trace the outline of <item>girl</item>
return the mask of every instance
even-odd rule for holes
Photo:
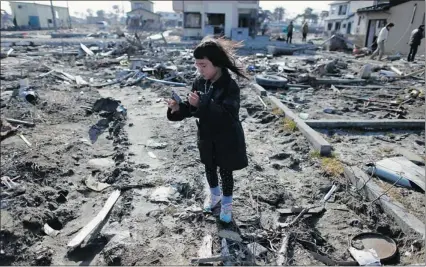
[[[221,200],[220,220],[226,223],[232,222],[232,214],[233,171],[245,168],[248,163],[244,133],[239,119],[240,97],[240,90],[236,82],[231,78],[229,70],[240,76],[248,79],[243,70],[240,66],[236,66],[234,52],[235,45],[231,42],[223,39],[216,39],[206,38],[194,49],[195,64],[200,75],[194,82],[187,101],[179,103],[171,99],[166,101],[168,105],[167,118],[171,121],[180,121],[186,118],[193,117],[197,118],[196,122],[198,129],[197,138],[201,161],[205,166],[206,177],[210,187],[210,200],[204,207],[205,211],[210,212]],[[218,183],[217,166],[221,177],[223,197]]]

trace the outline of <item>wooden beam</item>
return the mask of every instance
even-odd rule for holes
[[[297,127],[309,141],[316,150],[319,151],[322,156],[327,156],[331,154],[331,145],[317,132],[310,127],[286,106],[278,99],[273,96],[269,96],[270,101],[276,106],[284,112],[285,116],[291,119],[296,123]]]
[[[101,210],[97,215],[96,217],[91,220],[88,224],[84,226],[82,230],[68,243],[67,247],[72,249],[78,246],[84,241],[86,237],[92,233],[105,219],[112,208],[120,196],[121,192],[120,190],[115,190],[110,196]]]
[[[10,118],[6,118],[4,119],[10,123],[15,124],[22,124],[22,125],[34,127],[35,125],[35,123],[26,121],[18,120]]]
[[[417,130],[425,130],[425,119],[415,119],[411,120],[405,119],[384,119],[382,120],[306,120],[305,123],[313,128],[322,128],[327,129],[346,128],[369,129],[386,129]]]
[[[212,255],[212,236],[210,235],[208,235],[203,238],[202,244],[198,252],[198,257],[201,258],[210,258]]]
[[[362,189],[364,193],[371,202],[381,196],[378,200],[381,205],[383,209],[389,216],[393,217],[396,223],[401,227],[405,234],[410,235],[408,234],[414,233],[419,234],[425,240],[425,224],[416,217],[408,212],[402,204],[396,201],[391,199],[386,195],[382,195],[385,191],[380,187],[364,172],[360,168],[356,167],[344,167],[344,173],[347,178],[349,178],[352,183],[358,190]]]

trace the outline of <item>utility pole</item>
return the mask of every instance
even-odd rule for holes
[[[57,31],[56,16],[53,4],[53,2],[54,1],[50,0],[51,6],[52,16],[53,18],[54,30]]]
[[[70,14],[68,2],[70,1],[66,1],[68,14],[69,26],[70,30],[72,27],[72,22]]]

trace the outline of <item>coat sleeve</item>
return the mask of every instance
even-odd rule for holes
[[[238,117],[238,113],[240,106],[240,89],[235,81],[231,81],[228,88],[226,90],[226,94],[221,104],[216,103],[211,99],[201,99],[199,108],[193,113],[193,116],[201,119],[205,119],[209,121],[213,125],[217,127],[225,123],[232,123]]]
[[[181,121],[185,119],[185,118],[189,118],[193,116],[193,111],[194,113],[195,108],[190,105],[188,101],[183,101],[179,106],[179,111],[176,112],[172,114],[170,108],[168,108],[167,112],[167,116],[168,120],[173,121]],[[193,83],[191,91],[194,91],[196,87],[197,81],[197,80]]]

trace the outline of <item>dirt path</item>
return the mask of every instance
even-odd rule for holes
[[[195,124],[193,119],[174,123],[168,122],[165,116],[165,107],[160,98],[168,95],[167,89],[161,87],[152,91],[138,88],[104,89],[99,92],[105,97],[110,96],[120,100],[127,109],[128,117],[127,124],[124,129],[128,136],[128,163],[132,166],[129,180],[133,184],[148,184],[153,188],[133,189],[125,192],[116,205],[109,221],[101,232],[109,240],[107,244],[101,242],[103,249],[91,264],[154,265],[189,264],[190,259],[196,257],[204,236],[209,234],[213,236],[213,255],[220,254],[220,239],[217,234],[223,228],[217,224],[214,217],[200,212],[205,195],[206,184],[202,166],[198,160],[198,152],[195,142]],[[278,218],[276,209],[316,204],[331,188],[332,180],[325,177],[318,165],[309,155],[311,151],[308,142],[299,132],[291,132],[284,129],[281,121],[277,116],[265,111],[253,92],[244,89],[241,116],[247,139],[250,167],[235,173],[235,222],[239,227],[238,231],[245,241],[237,248],[247,254],[247,243],[256,242],[269,249],[268,253],[257,259],[257,263],[272,264],[276,256],[273,251],[278,249],[280,244],[276,222]],[[365,221],[362,213],[368,213],[369,207],[362,209],[340,189],[327,206],[327,210],[322,216],[315,216],[301,222],[300,226],[291,230],[297,237],[308,242],[321,242],[337,258],[350,259],[346,248],[349,237],[361,232],[364,227],[377,228],[376,222]],[[299,265],[317,264],[308,251],[298,243],[292,240],[291,263]],[[168,198],[152,200],[153,191],[163,189]],[[281,222],[290,222],[294,217],[280,217]],[[353,210],[361,211],[361,215],[357,215]],[[149,156],[151,151],[156,158]],[[387,234],[393,234],[389,228]]]

